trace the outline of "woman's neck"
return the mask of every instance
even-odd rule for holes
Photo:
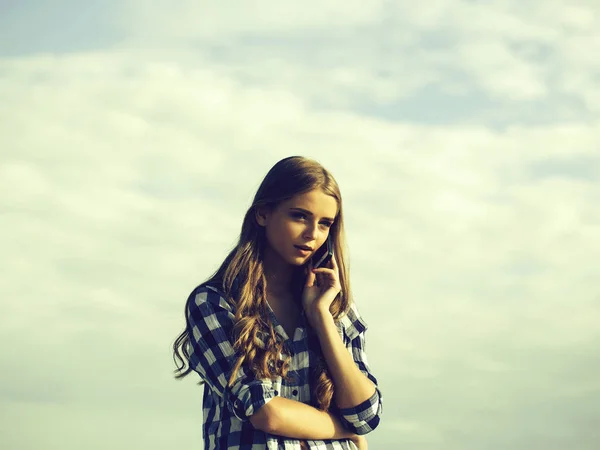
[[[292,286],[291,285],[294,271],[294,267],[281,259],[281,257],[270,249],[265,250],[263,262],[263,268],[267,284],[267,291],[274,295],[281,295],[290,294]]]

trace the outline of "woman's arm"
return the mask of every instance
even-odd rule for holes
[[[335,386],[335,397],[336,403],[340,409],[355,407],[366,401],[375,394],[375,385],[369,378],[362,373],[344,344],[338,332],[332,314],[327,310],[318,310],[313,315],[313,321],[321,346],[322,351]]]
[[[374,430],[380,423],[382,412],[382,396],[376,380],[368,365],[365,350],[365,337],[366,325],[357,315],[357,311],[353,310],[351,315],[356,320],[347,335],[350,340],[351,349],[347,349],[343,343],[332,317],[329,311],[317,312],[313,315],[313,322],[321,343],[321,347],[335,387],[334,392],[335,402],[340,408],[338,413],[343,426],[358,435],[364,435]],[[362,331],[356,331],[355,325],[362,322]]]
[[[316,331],[320,345],[335,387],[334,392],[335,402],[340,409],[339,413],[342,425],[359,435],[367,434],[378,426],[382,413],[382,397],[375,378],[368,367],[365,349],[365,335],[366,327],[354,305],[351,305],[348,315],[353,324],[354,332],[347,335],[350,340],[351,350],[347,349],[339,334],[329,307],[341,290],[336,259],[332,257],[329,268],[310,269],[303,292],[302,302],[309,322]],[[356,327],[360,322],[361,330]]]
[[[254,427],[268,433],[296,439],[324,440],[329,439],[355,439],[357,435],[344,428],[339,418],[330,413],[322,411],[301,402],[281,397],[275,397],[250,417],[250,421]]]

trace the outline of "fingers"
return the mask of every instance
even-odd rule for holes
[[[324,272],[328,272],[332,271],[333,272],[338,273],[339,270],[336,259],[335,257],[332,257],[329,261],[326,267],[313,268],[312,264],[310,264],[309,269],[315,272],[323,271]]]
[[[308,262],[306,281],[306,286],[311,287],[315,284],[316,279],[316,275],[313,270],[312,260]]]
[[[311,272],[314,273],[333,274],[335,274],[335,272],[333,269],[327,268],[318,268],[316,269],[312,269]]]
[[[320,268],[318,269],[312,269],[311,273],[316,276],[316,280],[317,286],[321,286],[324,283],[330,282],[334,282],[337,280],[337,276],[336,272],[332,269],[324,268]]]
[[[316,274],[311,271],[313,270],[309,270],[306,279],[306,286],[310,287],[313,286],[316,278]]]

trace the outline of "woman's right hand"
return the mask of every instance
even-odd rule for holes
[[[355,436],[351,438],[351,439],[359,450],[368,450],[368,445],[367,441],[365,437],[361,435],[355,435]]]

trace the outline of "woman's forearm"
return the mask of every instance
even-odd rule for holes
[[[331,314],[328,310],[315,312],[313,316],[315,327],[321,346],[322,351],[335,387],[335,401],[339,408],[352,408],[362,403],[371,397],[375,392],[375,384],[360,371],[341,339]]]
[[[252,424],[257,428],[269,433],[295,439],[323,440],[328,439],[355,439],[356,435],[344,428],[339,419],[331,413],[324,412],[304,403],[281,397],[276,397],[258,410],[250,419]]]

